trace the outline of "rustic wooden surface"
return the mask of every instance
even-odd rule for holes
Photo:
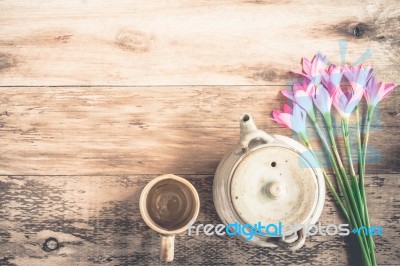
[[[282,1],[278,3],[269,0],[253,1],[135,1],[121,0],[109,2],[79,1],[6,1],[0,1],[0,162],[0,265],[159,265],[159,237],[142,222],[138,208],[140,190],[155,176],[165,173],[179,174],[191,181],[200,193],[201,205],[198,223],[220,223],[212,202],[212,185],[213,175],[220,158],[237,142],[239,134],[238,119],[241,112],[250,112],[259,127],[272,134],[293,135],[289,130],[278,127],[270,118],[271,109],[279,108],[286,101],[278,92],[294,78],[287,71],[298,67],[302,56],[310,57],[318,51],[326,53],[331,61],[341,63],[339,40],[348,41],[346,62],[354,63],[359,58],[374,66],[379,79],[400,83],[400,42],[400,9],[397,1]],[[378,263],[383,266],[400,264],[399,190],[400,184],[399,92],[395,91],[381,106],[376,115],[371,134],[367,186],[372,224],[384,226],[384,236],[376,238]],[[254,247],[233,238],[182,235],[177,237],[174,265],[245,264],[276,264],[349,265],[360,264],[354,238],[312,236],[298,252]],[[342,218],[329,194],[321,220],[323,224],[343,222]]]
[[[0,178],[2,205],[0,215],[7,218],[0,222],[2,261],[23,265],[84,265],[88,264],[127,265],[159,264],[159,236],[149,229],[141,219],[138,204],[141,189],[155,176],[150,175],[124,176],[4,176]],[[340,265],[348,263],[357,264],[359,255],[354,248],[355,244],[354,239],[340,236],[316,236],[308,239],[305,247],[295,252],[276,249],[256,248],[237,239],[217,236],[192,236],[182,235],[177,237],[174,265],[247,264],[287,264]],[[399,247],[398,238],[399,234],[398,213],[394,212],[394,206],[398,206],[399,202],[396,194],[400,188],[399,175],[389,174],[368,176],[367,192],[370,199],[370,209],[374,211],[371,223],[384,226],[384,237],[376,238],[378,258],[381,264],[395,264],[399,259]],[[184,175],[198,190],[201,202],[201,209],[197,223],[220,223],[212,201],[212,175]],[[324,224],[341,222],[336,205],[328,197],[321,222]],[[42,248],[48,238],[56,238],[61,247],[54,251],[47,251]],[[383,188],[386,194],[380,193]]]

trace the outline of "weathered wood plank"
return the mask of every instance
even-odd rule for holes
[[[293,135],[290,130],[279,127],[270,117],[272,109],[282,107],[283,98],[279,93],[280,87],[216,87],[102,88],[0,88],[0,145],[2,152],[0,159],[0,174],[68,175],[73,174],[151,174],[172,172],[182,174],[213,174],[220,159],[238,141],[239,133],[238,119],[242,111],[251,113],[259,127],[271,134]],[[395,92],[391,98],[384,102],[375,120],[371,135],[369,173],[398,172],[400,165],[398,134],[399,115],[397,100],[399,93]]]
[[[398,63],[400,56],[400,46],[398,40],[400,25],[398,3],[394,0],[352,1],[286,1],[279,3],[275,1],[250,1],[246,0],[226,1],[170,1],[166,2],[121,0],[104,3],[93,1],[43,1],[39,4],[31,1],[0,1],[0,85],[162,85],[249,84],[284,84],[289,77],[288,70],[298,68],[301,56],[311,57],[318,51],[325,53],[333,61],[340,64],[340,51],[337,40],[343,39],[348,41],[347,61],[353,63],[369,48],[374,55],[367,62],[373,65],[384,80],[399,82],[400,70]]]
[[[159,265],[159,236],[145,225],[140,216],[138,202],[141,189],[155,176],[141,175],[133,176],[0,176],[0,236],[0,262],[4,264],[29,265],[146,265]],[[314,236],[307,239],[306,246],[296,252],[290,252],[278,249],[256,248],[236,239],[225,237],[199,235],[191,237],[186,234],[177,237],[174,265],[209,265],[215,263],[220,265],[249,264],[286,264],[333,265],[358,264],[359,260],[356,243],[352,242],[352,238],[339,236]],[[398,240],[400,236],[399,223],[399,201],[396,196],[400,186],[400,177],[397,173],[391,175],[367,176],[367,192],[373,225],[379,225],[384,228],[384,236],[376,238],[378,265],[393,265],[399,262],[400,247]],[[201,208],[197,223],[211,223],[215,225],[220,223],[212,202],[212,176],[201,176],[191,175],[185,177],[194,184],[200,195]],[[343,223],[343,221],[329,195],[321,219],[322,225]],[[42,246],[50,238],[48,251]]]

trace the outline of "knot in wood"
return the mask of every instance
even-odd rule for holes
[[[47,252],[52,252],[50,251],[58,250],[60,246],[58,240],[55,238],[51,237],[47,239],[46,239],[44,243],[43,244],[43,250]]]

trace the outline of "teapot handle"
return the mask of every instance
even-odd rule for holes
[[[294,251],[299,249],[305,244],[306,236],[306,235],[303,228],[297,232],[297,240],[291,243],[287,243],[287,248]]]
[[[288,241],[282,240],[282,238],[273,238],[273,240],[272,242],[278,246],[283,247],[281,248],[286,248],[293,251],[300,249],[305,243],[306,237],[306,233],[305,233],[303,228],[296,232],[295,231],[295,235],[289,239],[285,239]],[[291,240],[292,238],[295,240]]]
[[[265,144],[273,142],[275,139],[269,135],[265,132],[261,130],[257,130],[247,134],[240,139],[240,146],[243,151],[247,150],[251,141],[256,139],[260,139]]]

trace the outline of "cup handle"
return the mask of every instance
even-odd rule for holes
[[[165,262],[169,262],[173,261],[174,257],[174,243],[175,235],[161,235],[161,246],[160,257],[161,261]]]

